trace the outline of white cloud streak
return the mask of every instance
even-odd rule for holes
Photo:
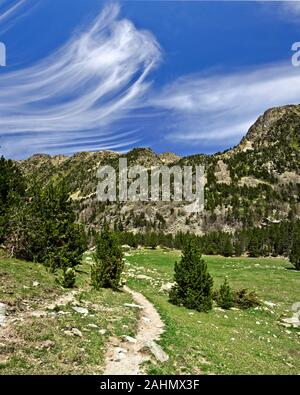
[[[7,156],[24,157],[34,152],[71,153],[81,150],[94,150],[113,149],[121,151],[144,142],[143,131],[151,142],[164,138],[166,145],[185,147],[199,151],[220,146],[226,148],[237,143],[260,114],[270,107],[300,102],[300,70],[290,64],[265,66],[258,69],[229,74],[201,75],[197,74],[185,76],[158,90],[150,89],[149,77],[154,68],[161,62],[161,50],[154,36],[146,31],[137,30],[130,21],[120,18],[118,5],[108,5],[89,28],[74,35],[71,40],[50,57],[29,68],[0,74],[0,136]]]
[[[130,21],[119,18],[119,6],[109,4],[102,12],[89,29],[76,35],[65,45],[50,57],[29,68],[0,75],[0,128],[2,136],[18,135],[27,144],[42,148],[48,145],[58,148],[68,142],[84,137],[88,144],[82,144],[82,149],[120,148],[128,145],[128,135],[131,130],[117,132],[115,127],[113,132],[108,129],[111,125],[124,117],[135,107],[149,87],[146,78],[160,60],[160,49],[153,35],[146,31],[138,31]],[[13,151],[13,147],[7,147],[7,151]]]
[[[299,0],[295,0],[297,1],[284,1],[280,2],[280,5],[283,12],[292,17],[294,17],[298,19],[300,15],[300,4]]]
[[[0,33],[3,33],[8,30],[11,26],[15,24],[18,19],[25,16],[38,4],[39,0],[0,0]]]
[[[237,143],[259,116],[268,108],[288,104],[295,104],[300,103],[300,70],[289,65],[266,66],[256,70],[224,75],[217,75],[202,77],[198,75],[192,75],[181,78],[163,89],[159,95],[152,99],[152,105],[165,109],[165,123],[171,125],[171,130],[167,132],[165,138],[171,141],[176,141],[182,144],[200,144],[204,146],[211,146],[227,142],[228,145]]]

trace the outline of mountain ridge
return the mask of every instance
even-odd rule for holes
[[[268,221],[278,221],[300,216],[300,105],[288,105],[269,109],[263,113],[251,127],[238,145],[222,152],[210,155],[198,154],[181,157],[172,153],[157,154],[150,148],[135,148],[125,154],[120,154],[112,151],[80,152],[69,157],[61,155],[36,154],[25,160],[17,162],[28,181],[36,180],[43,183],[51,181],[57,182],[63,180],[67,183],[79,220],[89,227],[100,227],[106,221],[110,222],[114,227],[133,231],[162,230],[166,232],[189,231],[199,234],[213,230],[233,231],[248,226],[259,226]],[[107,205],[96,201],[97,169],[100,165],[111,165],[116,168],[120,157],[127,157],[128,165],[137,164],[150,168],[165,165],[205,165],[207,178],[205,211],[197,214],[189,214],[184,212],[184,204],[173,202],[141,202],[111,203]]]

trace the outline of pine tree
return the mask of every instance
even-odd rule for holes
[[[103,230],[97,238],[96,245],[96,251],[94,255],[95,262],[92,267],[91,276],[91,282],[93,287],[97,289],[104,288],[110,288],[117,289],[119,285],[122,272],[124,268],[123,253],[120,243],[115,233],[110,231],[108,226],[106,224]]]
[[[224,243],[223,252],[223,256],[225,257],[229,257],[233,255],[233,249],[232,242],[230,236],[228,238],[227,236]]]
[[[252,257],[259,257],[259,240],[257,235],[254,231],[253,234],[252,233],[251,238],[248,246],[249,256]]]
[[[169,297],[170,302],[176,305],[182,305],[188,308],[197,310],[198,311],[209,311],[212,307],[212,292],[213,280],[207,270],[207,265],[202,258],[199,246],[194,238],[189,238],[184,245],[182,257],[180,262],[175,264],[175,272],[174,277],[175,285],[170,292]]]
[[[6,160],[3,156],[0,159],[0,242],[3,242],[5,238],[9,232],[9,217],[13,214],[15,209],[21,204],[22,198],[25,194],[26,184],[23,176],[17,165],[10,160]]]
[[[299,231],[294,234],[292,245],[291,248],[289,255],[290,262],[295,266],[296,270],[300,270],[300,231]]]
[[[10,234],[6,242],[16,257],[23,259],[47,264],[53,270],[77,266],[81,261],[82,255],[87,247],[85,234],[81,225],[75,223],[75,215],[70,202],[66,186],[62,184],[57,186],[51,185],[42,188],[36,184],[31,192],[32,198],[12,215],[10,221]]]
[[[218,292],[216,301],[218,305],[219,306],[224,309],[230,309],[234,304],[233,297],[233,293],[228,283],[227,279],[225,279]]]

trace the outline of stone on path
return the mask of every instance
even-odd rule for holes
[[[4,303],[0,303],[0,326],[4,326],[6,322],[6,305]]]
[[[158,344],[154,341],[146,341],[144,344],[143,350],[144,349],[149,349],[149,350],[159,362],[164,362],[168,361],[169,357]]]
[[[122,338],[124,342],[133,343],[137,343],[137,339],[134,338],[134,337],[123,335]]]
[[[125,303],[124,305],[125,307],[134,308],[143,309],[144,307],[140,305],[132,303]]]

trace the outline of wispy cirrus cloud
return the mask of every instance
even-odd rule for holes
[[[12,25],[12,24],[16,23],[16,20],[24,16],[29,12],[38,4],[39,0],[0,0],[0,33],[2,33],[9,29]]]
[[[136,131],[134,127],[124,129],[119,125],[112,128],[113,124],[122,119],[140,102],[149,85],[146,79],[150,72],[156,67],[160,60],[160,48],[153,35],[146,31],[140,31],[128,20],[119,18],[119,6],[115,4],[106,6],[90,27],[86,30],[76,34],[68,43],[48,58],[29,68],[0,75],[0,128],[3,139],[7,136],[17,136],[30,150],[47,149],[47,151],[57,151],[63,146],[66,153],[76,151],[76,141],[81,142],[81,149],[120,149],[133,144],[138,136],[128,137]],[[7,145],[5,150],[13,154],[15,148]]]
[[[292,103],[300,103],[300,71],[289,64],[269,65],[227,74],[216,73],[208,75],[194,74],[184,76],[165,86],[153,89],[149,81],[153,71],[160,63],[162,55],[159,44],[150,32],[137,29],[130,21],[121,17],[119,5],[109,4],[88,28],[77,32],[65,45],[50,56],[31,67],[12,72],[0,73],[0,136],[5,155],[13,157],[24,157],[35,152],[62,153],[69,154],[78,151],[112,149],[122,151],[144,143],[146,138],[148,146],[162,139],[165,148],[190,147],[198,151],[213,151],[215,147],[226,148],[237,143],[260,114],[270,107]],[[25,0],[19,0],[7,15],[12,15]]]
[[[293,1],[283,1],[279,3],[281,10],[291,17],[294,17],[298,19],[300,15],[300,4],[299,0]]]
[[[152,101],[152,105],[165,109],[164,118],[167,126],[165,138],[170,141],[176,141],[187,145],[191,144],[206,147],[213,146],[217,143],[221,145],[227,142],[228,146],[237,143],[261,113],[271,107],[287,104],[295,104],[300,103],[300,69],[293,68],[291,64],[285,65],[272,65],[261,67],[255,70],[250,70],[229,74],[216,74],[208,76],[194,75],[186,76],[179,79],[163,89]]]

